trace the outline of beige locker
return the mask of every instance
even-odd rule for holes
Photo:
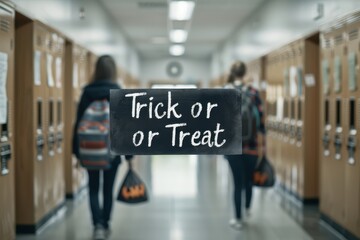
[[[334,154],[328,162],[329,166],[329,171],[331,174],[331,178],[327,180],[331,187],[331,194],[330,196],[331,200],[329,216],[335,219],[339,224],[344,225],[345,217],[345,208],[344,204],[345,200],[345,164],[347,152],[345,141],[345,134],[348,130],[348,126],[346,120],[346,107],[348,99],[348,93],[346,81],[346,58],[344,52],[346,48],[345,37],[344,39],[345,25],[337,26],[337,28],[333,32],[332,60],[331,64],[333,65],[332,71],[333,75],[329,78],[332,79],[333,85],[332,91],[334,95],[332,99],[333,103],[332,107],[334,122],[334,128],[333,132],[334,136]]]
[[[62,56],[63,46],[61,34],[41,23],[30,19],[19,13],[16,13],[15,60],[16,67],[23,70],[15,72],[15,81],[17,86],[23,86],[15,88],[16,104],[16,117],[15,142],[17,163],[16,170],[17,177],[16,186],[16,223],[18,232],[33,233],[51,217],[57,209],[63,206],[65,197],[63,169],[63,158],[60,150],[62,149],[60,136],[62,132],[61,120],[57,122],[57,113],[63,116],[63,105],[57,111],[57,102],[61,101],[61,86],[57,87],[55,72],[56,57],[60,58],[63,64],[64,60]],[[59,81],[63,81],[63,72],[60,68]]]
[[[2,110],[0,114],[5,118],[0,121],[0,163],[1,165],[0,174],[0,239],[15,239],[15,188],[14,184],[15,168],[15,162],[14,129],[14,125],[15,121],[14,116],[14,38],[14,15],[15,17],[14,10],[2,3],[0,3],[0,52],[1,56],[0,71],[1,78],[0,85],[0,107]],[[2,95],[6,93],[7,99]],[[3,111],[4,109],[6,112],[6,117]]]
[[[274,153],[278,181],[285,189],[293,194],[304,203],[317,202],[318,196],[318,127],[318,114],[319,106],[318,102],[319,90],[318,84],[306,86],[305,81],[305,75],[310,74],[316,82],[319,76],[318,71],[319,45],[318,34],[315,33],[295,41],[281,48],[270,53],[266,59],[266,77],[268,85],[272,86],[277,84],[284,95],[277,94],[277,101],[284,104],[277,104],[284,109],[277,109],[278,114],[281,110],[283,114],[278,115],[275,126],[280,126],[274,128],[278,136],[271,147]],[[268,139],[273,140],[271,135]]]
[[[347,237],[360,237],[360,168],[358,163],[359,159],[359,133],[357,132],[360,127],[359,123],[360,111],[360,90],[358,84],[359,64],[359,31],[360,23],[359,12],[337,20],[322,30],[322,63],[321,70],[323,82],[322,87],[321,123],[322,139],[323,143],[320,151],[321,167],[321,203],[320,210],[324,219],[342,232]],[[330,89],[329,91],[325,79],[331,79]],[[332,62],[332,66],[327,66],[323,63]],[[328,142],[330,142],[330,149],[327,150]],[[333,141],[339,143],[331,146]]]
[[[66,71],[66,76],[64,96],[64,102],[67,113],[65,117],[65,148],[65,170],[66,192],[66,198],[74,198],[78,192],[86,186],[87,180],[85,170],[80,167],[76,158],[72,153],[72,144],[73,130],[76,117],[77,108],[83,88],[88,82],[91,77],[87,74],[93,72],[87,68],[91,65],[88,62],[89,51],[70,41],[66,41],[66,63],[65,67]]]
[[[319,155],[320,163],[320,210],[325,213],[330,213],[332,202],[332,186],[328,183],[328,179],[331,179],[331,171],[330,173],[331,166],[330,162],[333,161],[333,156],[335,155],[334,140],[335,118],[335,101],[333,101],[335,98],[333,90],[333,83],[332,79],[333,73],[333,69],[332,60],[333,52],[331,44],[332,38],[332,32],[322,33],[321,35],[321,57],[320,61],[321,83],[321,90],[320,127],[321,134]]]
[[[344,162],[345,166],[345,227],[356,236],[360,237],[360,186],[359,143],[360,139],[358,130],[360,129],[360,95],[359,76],[359,67],[360,53],[359,48],[360,40],[359,36],[360,20],[360,14],[356,14],[350,17],[354,21],[346,25],[346,34],[348,41],[346,55],[347,69],[345,70],[347,74],[346,79],[348,92],[347,117],[347,121],[349,128],[347,132],[345,132],[346,136],[347,154]]]

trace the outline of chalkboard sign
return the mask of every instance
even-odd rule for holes
[[[138,155],[179,154],[241,154],[242,147],[241,136],[241,95],[239,91],[234,89],[128,89],[124,90],[111,90],[110,97],[110,112],[111,148],[112,152],[121,155],[127,154]]]

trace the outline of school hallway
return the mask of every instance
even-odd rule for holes
[[[110,239],[117,240],[337,240],[341,239],[360,240],[360,0],[354,0],[127,0],[0,0],[0,240],[108,240],[108,219],[112,213]],[[129,169],[124,159],[115,177],[118,156],[136,157],[132,161],[135,170],[146,185],[150,201],[140,204],[128,204],[116,200],[119,190],[123,186],[120,196],[130,201],[139,201],[146,198],[141,180],[122,185]],[[255,182],[250,216],[240,216],[237,202],[242,201],[244,210],[249,201],[240,197],[241,187],[248,191]],[[87,173],[88,169],[97,170],[111,169],[104,176],[105,188],[99,191],[100,203],[104,197],[105,206],[100,209],[96,195],[99,189],[99,171]],[[240,160],[235,156],[226,160],[223,156],[244,154]],[[115,200],[111,212],[111,196]],[[262,161],[256,166],[258,156]]]
[[[262,239],[271,240],[292,240],[321,239],[332,240],[340,239],[327,228],[318,218],[316,207],[306,207],[303,212],[289,197],[283,198],[274,189],[266,190],[260,190],[255,187],[251,215],[245,219],[245,223],[243,229],[239,231],[232,229],[228,223],[232,213],[232,180],[227,161],[221,156],[195,156],[177,155],[173,156],[147,156],[139,157],[134,160],[134,168],[144,180],[149,190],[151,200],[147,203],[138,205],[126,205],[115,201],[111,226],[112,232],[110,239],[119,240],[218,240],[222,239],[227,240],[237,239],[256,240]],[[37,235],[18,235],[16,239],[25,240],[91,239],[93,231],[88,203],[87,192],[83,191],[75,201],[68,201],[65,208]],[[115,195],[118,191],[119,185],[127,170],[127,163],[123,162],[120,166],[115,187]]]

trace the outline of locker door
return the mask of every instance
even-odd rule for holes
[[[39,54],[40,62],[38,67],[41,68],[34,71],[39,71],[40,77],[39,75],[40,83],[33,85],[34,96],[33,100],[34,104],[34,110],[37,109],[36,114],[34,114],[34,120],[33,133],[38,145],[34,158],[34,171],[33,175],[35,180],[34,192],[35,198],[34,206],[35,216],[34,222],[39,221],[47,212],[49,207],[47,203],[49,198],[46,186],[47,182],[46,174],[48,171],[48,161],[47,154],[48,150],[47,135],[47,128],[48,124],[47,113],[47,106],[46,93],[45,95],[47,81],[46,60],[46,56],[45,51],[47,42],[45,28],[38,23],[34,24],[33,33],[35,41],[34,44],[34,54]]]
[[[321,123],[320,127],[321,131],[320,156],[320,186],[321,184],[320,193],[321,199],[320,204],[320,208],[323,213],[330,215],[332,204],[332,195],[333,190],[330,182],[332,173],[331,163],[335,155],[334,144],[335,114],[335,103],[333,100],[335,97],[333,91],[333,83],[332,79],[333,73],[333,65],[331,64],[333,61],[333,48],[331,44],[332,32],[322,33],[321,38],[321,55],[320,62],[321,71],[320,69],[321,79],[321,100],[320,107]]]
[[[14,77],[13,73],[14,51],[13,47],[14,35],[14,11],[0,2],[0,79],[0,102],[1,114],[3,118],[0,123],[0,162],[1,166],[0,179],[0,239],[15,239],[15,231],[14,227],[15,223],[14,190],[14,141],[13,137],[14,121]],[[5,93],[7,97],[6,100]]]
[[[331,213],[335,220],[344,226],[345,214],[345,162],[347,158],[347,149],[345,139],[346,141],[345,135],[348,131],[347,111],[349,95],[347,79],[347,69],[346,46],[344,34],[345,30],[344,26],[334,31],[333,40],[334,44],[333,67],[334,93],[336,97],[335,112],[336,129],[335,130],[335,156],[331,162],[332,170],[331,168],[332,177],[331,181],[333,190],[332,194],[333,201]]]
[[[348,155],[344,162],[345,168],[345,227],[358,237],[360,237],[360,188],[359,141],[360,140],[358,131],[360,126],[359,122],[360,112],[360,86],[358,86],[359,82],[359,42],[359,31],[360,23],[358,21],[352,23],[347,26],[348,43],[347,52],[347,75],[349,94],[349,106],[347,115],[349,119],[348,123],[350,128],[347,134]]]

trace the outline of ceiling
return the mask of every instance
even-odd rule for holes
[[[214,76],[223,73],[236,58],[246,61],[257,58],[286,43],[318,29],[320,25],[333,19],[338,16],[360,8],[360,0],[218,0],[197,0],[191,24],[188,40],[185,44],[186,48],[185,57],[189,59],[208,60],[212,59],[212,70]],[[138,57],[151,61],[156,58],[169,57],[168,26],[168,0],[30,0],[11,0],[19,11],[59,29],[72,39],[98,54],[112,54],[121,67],[137,76],[141,65]],[[315,21],[317,6],[320,2],[324,5],[324,16],[319,20]],[[80,9],[84,9],[85,16],[82,20],[78,14]],[[166,40],[161,43],[153,43],[154,37]]]
[[[170,45],[168,41],[168,9],[167,0],[101,0],[103,4],[112,16],[115,21],[138,51],[141,57],[146,58],[162,57],[169,56],[168,50]],[[210,56],[222,42],[228,39],[265,0],[197,0],[191,23],[191,26],[187,42],[185,44],[186,49],[185,56],[193,58],[205,58]],[[162,38],[161,43],[155,43],[151,40],[155,38]]]

